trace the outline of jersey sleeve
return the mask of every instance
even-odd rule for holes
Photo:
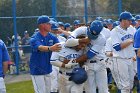
[[[140,48],[140,29],[138,30],[137,31],[134,36],[134,47],[137,51],[138,48]]]
[[[90,59],[94,57],[96,55],[97,55],[102,52],[106,42],[105,38],[101,38],[96,41],[95,42],[92,47],[88,50],[87,55],[88,59]],[[93,40],[93,42],[94,42],[94,41]]]
[[[105,52],[111,52],[112,51],[112,47],[111,38],[107,39],[105,46]]]
[[[40,40],[39,40],[35,38],[31,38],[30,40],[30,44],[33,49],[38,50],[38,48],[41,44]]]
[[[83,26],[84,27],[80,27],[76,29],[72,32],[71,37],[74,37],[75,38],[80,35],[87,35],[87,31],[86,33],[87,29],[87,27]]]
[[[61,55],[62,50],[58,51],[60,52],[52,52],[51,59],[51,61],[59,61],[57,60],[62,61],[63,61],[64,57],[64,56]],[[58,43],[60,44],[63,49],[65,45],[65,42],[60,42],[62,43]]]
[[[8,51],[5,44],[3,42],[3,45],[2,54],[3,52],[2,57],[2,62],[9,61],[10,59],[8,52]]]
[[[111,31],[111,35],[112,47],[117,51],[121,50],[120,43],[121,43],[119,39],[117,31],[119,29],[116,28]]]

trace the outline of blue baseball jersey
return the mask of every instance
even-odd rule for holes
[[[4,73],[3,72],[3,62],[8,62],[10,60],[9,55],[5,44],[1,39],[0,42],[0,77],[3,77]]]
[[[40,34],[40,32],[35,33],[33,36],[32,36],[30,40],[30,44],[32,49],[32,53],[30,59],[29,68],[30,66],[30,71],[31,75],[43,75],[48,74],[52,72],[52,65],[50,63],[50,58],[52,53],[51,51],[45,52],[38,50],[38,47],[41,45],[46,46],[50,46],[54,45],[54,44],[59,42],[57,38],[57,37],[50,33],[49,32],[47,36],[45,36],[45,37]]]
[[[134,47],[136,51],[137,54],[137,51],[140,47],[140,27],[136,32],[134,36]],[[137,68],[138,78],[140,81],[140,59],[137,55]]]
[[[138,29],[135,34],[134,37],[134,47],[137,51],[138,48],[140,48],[140,29]]]

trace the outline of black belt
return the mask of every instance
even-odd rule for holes
[[[66,73],[68,72],[64,73],[61,71],[59,71],[60,74],[64,74],[70,76],[73,74],[71,73]]]
[[[90,63],[97,63],[97,61],[95,60],[91,60]]]
[[[91,60],[90,63],[97,63],[97,61],[95,60]],[[101,61],[105,59],[103,59],[98,60]]]

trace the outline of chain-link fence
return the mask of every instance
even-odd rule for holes
[[[122,1],[124,2],[118,2],[122,0],[39,0],[16,0],[16,30],[21,39],[24,37],[24,32],[27,31],[28,31],[30,37],[32,35],[37,27],[37,17],[41,15],[47,15],[51,17],[54,17],[57,21],[61,21],[65,23],[69,23],[72,25],[73,25],[73,21],[77,19],[81,21],[81,23],[86,23],[86,20],[87,18],[87,22],[91,22],[93,20],[98,16],[100,16],[104,18],[104,19],[113,18],[111,19],[116,20],[118,19],[119,11],[122,10],[122,11],[126,10],[131,12],[134,14],[139,14],[140,10],[133,6],[138,6],[139,0],[134,0],[133,2],[130,0],[124,0]],[[12,6],[13,4],[12,0],[0,0],[0,36],[2,40],[6,43],[9,48],[9,52],[11,55],[12,61],[16,61],[14,59],[14,51],[13,51],[15,47],[14,46],[11,50],[10,48],[14,41],[14,39],[13,35],[15,34],[14,31],[13,15],[13,7],[15,7],[15,6]],[[19,61],[24,61],[24,57],[23,55],[23,59],[21,58],[20,57]],[[127,1],[127,5],[126,7],[125,3]],[[119,8],[123,7],[122,8],[122,9]],[[21,48],[17,49],[20,50],[20,49]]]

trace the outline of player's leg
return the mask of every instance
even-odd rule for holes
[[[113,60],[113,68],[112,73],[114,80],[115,81],[118,88],[119,89],[121,90],[121,93],[130,93],[130,79],[129,72],[128,67],[129,69],[128,64],[127,62],[129,61],[127,60],[115,58]]]
[[[32,80],[35,92],[36,93],[50,93],[51,88],[50,84],[51,86],[51,80],[50,75],[31,75]]]
[[[107,76],[107,72],[105,67],[101,67],[103,68],[100,68],[100,70],[97,70],[96,73],[96,80],[98,88],[99,93],[108,93],[108,89]]]
[[[6,93],[6,89],[3,77],[0,77],[0,93]]]
[[[53,66],[52,66],[51,79],[51,93],[58,93],[58,79],[59,69],[57,67]]]
[[[71,92],[69,93],[83,93],[83,88],[84,84],[75,84],[73,81],[72,83]]]
[[[130,81],[130,93],[133,93],[133,89],[134,81],[135,74],[134,67],[133,63],[135,62],[130,62],[130,64],[128,66],[129,72],[128,70],[129,74],[130,79],[129,77]]]
[[[66,82],[68,82],[65,76],[66,75],[60,74],[59,73],[58,84],[59,88],[57,89],[59,89],[59,93],[69,93],[67,91],[67,87],[68,83]]]
[[[95,78],[95,74],[93,70],[89,69],[88,71],[87,69],[87,73],[88,77],[87,82],[86,80],[84,87],[85,85],[85,89],[86,93],[96,93],[96,87]]]

